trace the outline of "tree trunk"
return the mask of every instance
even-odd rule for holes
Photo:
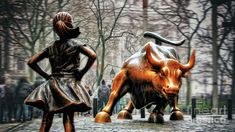
[[[148,1],[147,0],[143,0],[143,13],[142,11],[143,17],[143,30],[146,31],[147,31],[148,27],[148,18],[147,5]]]
[[[5,37],[3,38],[4,40],[4,62],[3,60],[4,64],[4,70],[5,74],[7,72],[9,72],[10,68],[10,54],[9,56],[10,52],[10,47],[9,38],[6,36],[10,36],[8,26],[9,28],[9,24],[8,20],[3,20],[4,24],[3,25],[3,30],[5,34]]]
[[[233,74],[232,87],[232,102],[235,102],[235,37],[234,39],[233,52]],[[235,107],[235,105],[232,106]]]
[[[190,103],[191,97],[191,75],[189,75],[186,79],[186,92],[187,90],[186,95],[186,105],[187,107]],[[191,50],[191,39],[188,39],[188,62],[190,60]]]
[[[190,76],[186,78],[186,89],[187,87],[186,92],[187,90],[186,95],[186,105],[187,107],[190,103],[191,97],[191,81],[190,80],[191,76]]]
[[[4,81],[3,77],[4,73],[3,65],[2,61],[3,63],[3,52],[2,54],[3,48],[1,44],[0,47],[0,84],[3,84],[4,83],[3,79]]]
[[[148,6],[148,0],[143,0],[143,9],[147,8]]]
[[[217,84],[218,76],[218,70],[217,72],[218,66],[218,50],[217,39],[218,35],[217,34],[218,29],[217,28],[217,5],[215,4],[213,5],[212,6],[212,35],[213,47],[212,51],[213,49],[213,69],[212,73],[213,77],[212,81],[213,81],[212,98],[212,108],[218,108],[218,82]]]
[[[3,48],[2,50],[2,45],[0,45],[0,79],[3,74],[3,70],[4,71],[2,67],[3,67],[2,62],[3,55],[2,57],[3,53],[2,55]]]
[[[29,73],[29,77],[30,81],[34,81],[36,77],[35,78],[35,73],[30,67],[28,73]],[[31,55],[29,56],[33,56],[35,52],[34,53],[35,48],[32,48],[31,51]]]
[[[101,67],[100,72],[98,77],[98,81],[97,85],[99,86],[101,81],[103,77],[104,72],[105,58],[106,49],[105,44],[106,43],[102,35],[101,37],[102,50],[101,59]]]

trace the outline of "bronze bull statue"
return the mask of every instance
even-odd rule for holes
[[[189,70],[192,69],[195,63],[195,52],[193,51],[189,61],[187,64],[182,64],[179,62],[179,58],[174,48],[163,46],[158,45],[152,42],[149,42],[141,48],[141,50],[133,55],[125,61],[121,70],[115,77],[112,86],[112,90],[108,102],[101,112],[98,113],[95,118],[95,122],[111,122],[110,116],[117,101],[127,93],[130,93],[131,97],[127,105],[118,115],[118,119],[132,119],[132,113],[134,108],[140,109],[143,108],[150,108],[151,105],[157,105],[150,114],[148,121],[151,123],[153,122],[162,123],[164,122],[163,117],[163,112],[167,105],[169,104],[171,108],[170,120],[183,120],[183,115],[179,108],[177,107],[178,103],[178,96],[179,90],[181,86],[181,81],[182,77],[187,77]],[[154,33],[148,32],[143,35],[155,38],[156,42],[163,42],[174,45],[180,45],[185,41],[170,41]]]

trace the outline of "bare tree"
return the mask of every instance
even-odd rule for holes
[[[199,39],[204,45],[211,46],[213,49],[213,62],[214,63],[210,64],[207,62],[209,66],[214,68],[211,71],[213,80],[211,84],[213,87],[212,95],[213,103],[213,107],[218,109],[219,105],[219,99],[218,101],[219,95],[218,86],[220,86],[221,90],[220,89],[221,93],[227,86],[232,87],[232,82],[230,78],[232,78],[233,70],[233,65],[232,60],[234,49],[233,51],[234,35],[233,28],[231,27],[224,27],[222,22],[230,21],[234,21],[234,15],[233,10],[235,9],[235,5],[233,1],[229,2],[229,1],[225,2],[217,1],[219,2],[212,1],[213,8],[212,13],[212,25],[214,26],[210,26],[201,29],[201,33],[199,35],[200,39]],[[211,29],[213,29],[212,31],[211,33]]]
[[[123,36],[123,34],[128,33],[128,32],[115,33],[115,30],[118,24],[118,21],[121,16],[122,12],[126,5],[127,1],[128,0],[124,0],[124,1],[120,7],[114,7],[117,6],[113,1],[97,0],[93,0],[91,6],[90,4],[90,8],[94,15],[96,20],[95,22],[97,27],[97,29],[98,35],[97,33],[98,40],[97,44],[95,47],[96,51],[99,47],[101,50],[100,57],[97,58],[97,69],[96,73],[97,77],[97,85],[99,85],[101,80],[102,79],[104,74],[105,68],[107,64],[105,64],[105,60],[106,56],[108,43],[106,43],[112,39],[117,38]]]
[[[5,39],[5,46],[9,46],[4,48],[6,57],[13,56],[21,60],[24,60],[35,53],[35,51],[39,50],[44,47],[49,40],[46,40],[51,33],[52,29],[50,18],[51,20],[53,14],[65,6],[69,0],[66,2],[63,0],[58,1],[42,0],[17,0],[13,2],[6,0],[4,0],[1,4],[4,8],[3,12],[4,14],[1,19],[2,19],[6,22],[2,23],[3,27],[0,31],[0,35]],[[32,80],[33,73],[30,69],[30,76]],[[16,51],[8,52],[10,48]],[[6,64],[6,68],[10,64]],[[59,6],[59,8],[55,7]],[[20,55],[19,57],[19,53],[21,53]],[[4,59],[9,60],[7,58]],[[6,61],[4,62],[10,62]]]
[[[184,1],[178,0],[170,1],[166,0],[162,0],[162,2],[163,8],[160,7],[153,3],[151,4],[150,5],[155,12],[156,12],[163,17],[162,18],[166,20],[175,26],[178,32],[187,40],[188,58],[189,59],[192,47],[192,42],[195,36],[199,30],[201,25],[206,18],[208,12],[210,8],[209,3],[209,1],[205,1],[201,0],[197,2],[193,3],[198,5],[203,12],[200,14],[196,11],[192,9],[188,8],[190,4],[190,1]],[[186,104],[187,105],[189,104],[191,93],[191,85],[190,78],[189,76],[186,80],[187,87]]]

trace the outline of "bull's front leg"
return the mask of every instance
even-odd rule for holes
[[[117,118],[120,119],[132,119],[132,115],[131,115],[133,111],[134,107],[131,100],[129,100],[129,101],[125,108],[121,111],[119,113]]]
[[[162,103],[157,105],[152,112],[151,112],[149,117],[148,120],[149,123],[164,123],[164,117],[163,119],[164,113],[164,109],[165,109],[167,105],[167,101],[162,101]]]
[[[170,100],[170,104],[171,110],[170,120],[183,120],[183,114],[178,107],[178,96],[175,96],[174,98]]]
[[[114,107],[118,100],[120,100],[121,97],[127,93],[127,87],[125,87],[126,81],[126,74],[125,70],[122,70],[122,71],[118,73],[114,79],[112,87],[111,95],[110,93],[109,99],[106,105],[101,112],[98,113],[95,118],[95,122],[103,123],[104,122],[111,122],[111,120],[110,116],[112,115],[112,110],[113,112]]]

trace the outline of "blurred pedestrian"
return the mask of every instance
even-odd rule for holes
[[[15,120],[16,116],[16,107],[15,92],[15,88],[16,88],[14,84],[14,80],[12,79],[8,76],[8,78],[6,80],[6,86],[5,84],[6,90],[6,98],[7,104],[6,102],[7,110],[7,114],[8,118],[7,121],[9,122],[13,122]]]
[[[19,81],[16,87],[16,94],[15,98],[16,96],[17,112],[16,116],[17,121],[24,121],[29,120],[29,107],[26,105],[24,103],[25,98],[27,97],[30,91],[32,86],[31,85],[27,79],[27,77],[21,77],[19,80]]]
[[[110,91],[110,90],[106,85],[106,83],[104,79],[101,81],[101,84],[98,89],[98,105],[99,103],[98,108],[99,111],[102,110],[102,109],[107,103],[109,97]]]
[[[92,92],[92,91],[88,85],[86,85],[84,86],[88,93],[90,97],[91,97],[93,93]],[[91,110],[90,110],[86,112],[85,111],[84,116],[90,116],[91,114]]]
[[[5,86],[3,83],[1,86],[0,84],[0,123],[1,123],[5,122],[5,118],[6,104],[6,95],[5,97],[6,93]]]

